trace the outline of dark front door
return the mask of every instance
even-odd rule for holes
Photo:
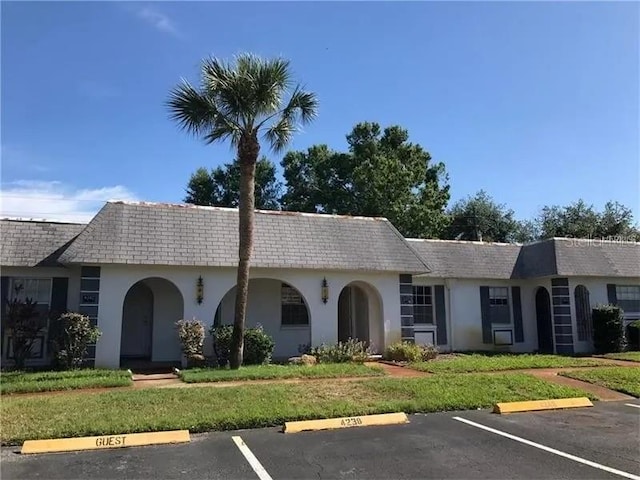
[[[541,287],[537,290],[535,299],[536,305],[537,328],[538,336],[538,349],[540,353],[554,353],[553,338],[553,333],[552,316],[550,298],[549,294],[544,287]]]

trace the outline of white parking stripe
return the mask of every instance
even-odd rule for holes
[[[640,405],[633,404],[629,404],[627,403],[624,405],[631,407],[640,408]]]
[[[239,436],[233,436],[232,439],[259,478],[261,480],[272,480],[272,478],[264,468],[248,447],[244,442]]]
[[[636,475],[599,464],[552,448],[525,439],[469,420],[459,417],[452,417],[456,420],[475,427],[513,440],[551,453],[601,470],[617,475],[634,480],[640,480],[640,476]]]

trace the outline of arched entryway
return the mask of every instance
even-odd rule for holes
[[[179,362],[181,355],[180,345],[175,328],[175,322],[183,318],[184,304],[182,295],[177,287],[171,281],[161,278],[153,277],[139,281],[130,287],[125,297],[123,307],[120,352],[121,363],[133,360],[138,360],[158,362]]]
[[[553,328],[551,306],[550,297],[548,291],[543,287],[539,287],[536,293],[535,299],[536,307],[537,329],[538,337],[538,349],[539,353],[554,353],[553,334]]]
[[[298,355],[310,347],[311,343],[311,314],[306,300],[300,291],[292,285],[277,279],[267,278],[251,278],[249,283],[247,309],[245,323],[247,327],[254,327],[260,324],[263,328],[273,339],[275,344],[273,356],[276,360]],[[235,286],[224,295],[217,308],[214,317],[214,325],[233,325],[235,310],[236,287]]]
[[[381,351],[384,346],[384,337],[382,315],[382,303],[379,294],[375,288],[365,282],[352,282],[343,288],[338,299],[338,341],[344,342],[351,338],[368,343],[374,351]]]

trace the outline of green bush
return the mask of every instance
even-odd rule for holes
[[[597,353],[611,353],[623,351],[625,346],[625,340],[623,328],[623,313],[622,309],[614,305],[600,305],[592,310],[594,348]]]
[[[627,348],[630,350],[636,351],[640,350],[640,320],[637,320],[627,325],[626,329],[627,341]]]
[[[97,327],[92,325],[88,316],[83,315],[79,313],[70,312],[63,314],[58,318],[51,322],[49,335],[50,343],[56,364],[60,367],[67,369],[81,367],[83,360],[87,353],[88,345],[96,342],[101,334]]]
[[[258,325],[257,327],[245,329],[244,336],[243,364],[247,365],[252,364],[261,364],[269,362],[275,345],[273,339]],[[213,347],[217,365],[222,367],[227,366],[230,356],[231,341],[233,329],[232,325],[224,325],[222,326],[212,327],[210,331],[213,341]]]
[[[367,360],[370,354],[370,349],[365,342],[350,338],[345,342],[341,342],[331,345],[323,344],[317,347],[311,349],[311,355],[316,356],[318,363],[334,363],[357,362],[361,363]]]
[[[439,352],[437,346],[435,346],[431,344],[421,345],[422,355],[422,361],[427,361],[435,359],[438,356]]]
[[[187,320],[183,319],[176,322],[176,326],[181,345],[181,349],[186,358],[189,359],[202,356],[205,333],[205,329],[204,325],[201,321],[194,318],[193,320]]]
[[[398,362],[418,362],[422,360],[422,348],[418,345],[411,342],[404,341],[402,342],[397,342],[390,345],[385,349],[383,357],[386,360]]]
[[[247,329],[244,334],[244,341],[243,364],[250,365],[257,365],[269,363],[271,361],[271,357],[275,344],[272,338],[266,333],[264,331],[261,325],[259,325],[255,328]]]

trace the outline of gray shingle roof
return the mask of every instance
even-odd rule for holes
[[[463,241],[431,240],[407,239],[410,243],[422,257],[431,269],[427,276],[433,277],[456,278],[477,278],[510,279],[520,251],[520,246],[515,244],[487,243]]]
[[[0,265],[5,266],[59,266],[58,258],[72,240],[81,232],[85,225],[79,224],[32,221],[10,220],[2,219],[0,223]]]
[[[205,266],[237,266],[238,211],[234,209],[180,205],[112,202],[106,204],[62,256],[60,261],[72,263],[183,265]],[[413,250],[387,219],[259,211],[255,215],[255,245],[252,260],[252,266],[268,268],[294,268],[340,270],[391,271],[410,273],[423,273],[428,269]]]
[[[628,243],[579,239],[556,238],[524,245],[459,241],[425,240],[409,239],[410,244],[416,249],[430,268],[428,277],[495,279],[528,278],[554,276],[640,277],[640,243]]]

